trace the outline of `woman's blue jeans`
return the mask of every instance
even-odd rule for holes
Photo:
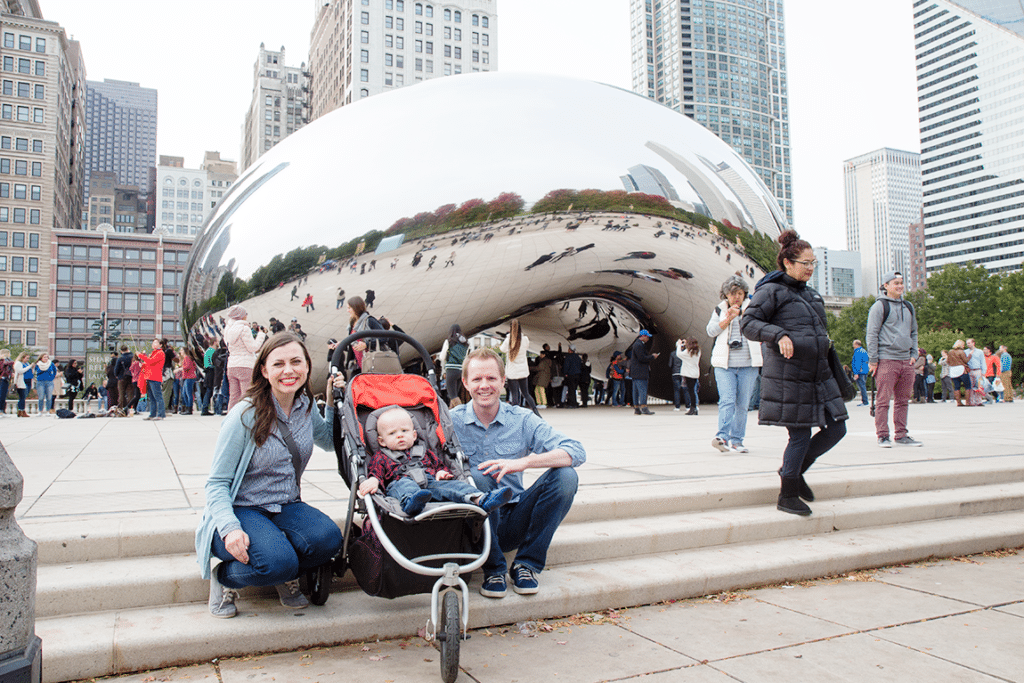
[[[624,379],[615,379],[610,379],[611,385],[610,394],[611,392],[611,404],[614,406],[621,406],[625,405],[624,394]]]
[[[259,507],[234,507],[234,513],[251,542],[248,549],[249,562],[245,564],[235,559],[227,550],[219,533],[214,534],[212,549],[214,555],[225,562],[219,569],[219,580],[225,587],[234,588],[277,585],[297,578],[300,572],[325,564],[335,556],[341,547],[343,539],[340,529],[328,516],[308,504],[299,501],[283,505],[280,513],[271,513]]]
[[[28,388],[17,388],[18,398],[17,409],[22,412],[25,410],[28,391]]]
[[[147,380],[147,398],[149,409],[149,418],[159,417],[161,418],[165,417],[165,409],[162,392],[162,383],[159,381]]]
[[[38,397],[38,409],[40,414],[48,412],[53,396],[53,380],[37,380],[36,385],[36,389]]]
[[[196,380],[192,378],[181,380],[180,407],[191,413],[193,409],[194,397],[194,387]]]
[[[748,408],[759,369],[755,367],[721,368],[714,367],[715,375],[719,396],[718,430],[716,437],[728,443],[742,444],[745,434]]]

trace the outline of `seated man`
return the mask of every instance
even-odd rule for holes
[[[578,486],[578,477],[574,469],[585,462],[586,455],[581,444],[552,429],[550,425],[529,410],[500,402],[500,394],[505,381],[503,361],[492,349],[482,348],[468,353],[463,362],[462,380],[472,400],[452,410],[454,428],[469,461],[477,488],[489,492],[502,485],[511,487],[514,494],[511,502],[490,513],[489,522],[492,534],[491,553],[483,566],[484,580],[479,592],[486,597],[500,598],[506,595],[506,562],[503,551],[518,549],[510,573],[514,591],[521,594],[535,594],[538,590],[537,575],[544,569],[548,549],[555,531],[570,509]],[[524,489],[521,476],[524,469],[547,469],[529,489]]]

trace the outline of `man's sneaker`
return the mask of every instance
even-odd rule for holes
[[[878,446],[882,448],[892,448],[892,443],[889,437],[882,437],[878,439]]]
[[[284,607],[294,609],[304,609],[310,604],[301,591],[299,584],[299,580],[295,579],[281,584],[275,585],[281,603]]]
[[[729,447],[730,451],[738,453],[749,453],[749,449],[748,449],[741,443],[732,443]]]
[[[507,593],[505,575],[493,575],[485,576],[482,584],[479,590],[480,594],[489,598],[504,598]]]
[[[510,570],[510,575],[514,591],[519,594],[534,594],[538,592],[539,586],[537,579],[533,570],[522,564],[513,564]]]
[[[903,437],[895,440],[895,444],[900,446],[917,447],[922,446],[922,442],[917,441],[908,435]]]
[[[712,439],[711,445],[719,451],[725,453],[730,451],[729,447],[725,440],[716,437]]]
[[[239,593],[234,589],[226,588],[219,582],[218,573],[220,565],[216,565],[211,572],[210,586],[209,607],[210,612],[214,617],[221,618],[231,618],[237,615],[237,609],[234,603]]]

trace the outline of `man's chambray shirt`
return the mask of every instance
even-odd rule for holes
[[[451,411],[456,434],[473,470],[482,462],[494,459],[517,459],[536,453],[545,453],[560,447],[570,455],[572,468],[585,463],[586,455],[581,443],[562,434],[552,428],[550,424],[535,415],[532,411],[502,402],[496,417],[486,429],[477,417],[472,402],[458,406]],[[521,471],[504,475],[501,484],[512,488],[514,493],[513,502],[517,502],[524,489]]]

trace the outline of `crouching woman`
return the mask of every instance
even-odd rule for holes
[[[312,454],[314,443],[324,449],[334,448],[329,421],[333,419],[333,403],[329,403],[326,422],[313,407],[313,396],[309,386],[310,356],[300,338],[287,332],[273,336],[260,350],[253,369],[252,382],[243,399],[227,414],[221,427],[206,488],[206,508],[196,534],[196,550],[203,577],[210,579],[209,610],[214,617],[229,618],[236,615],[237,589],[248,586],[275,586],[282,605],[294,609],[309,605],[299,588],[298,576],[305,571],[329,562],[342,546],[342,532],[329,517],[301,500],[300,480]],[[211,570],[211,556],[221,561]]]

